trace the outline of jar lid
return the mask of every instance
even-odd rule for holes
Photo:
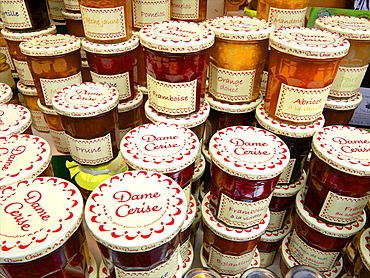
[[[270,22],[263,19],[258,18],[254,17],[236,16],[223,16],[211,19],[206,22],[206,26],[214,32],[216,37],[218,38],[230,40],[244,41],[259,40],[268,39],[269,35],[276,27]]]
[[[268,209],[264,217],[260,223],[251,227],[247,228],[237,228],[228,226],[217,220],[213,215],[218,215],[217,214],[214,208],[210,206],[210,193],[208,192],[202,202],[202,206],[201,207],[203,223],[211,230],[217,235],[225,239],[233,241],[247,241],[255,239],[261,236],[265,231],[269,223],[270,217],[270,213]]]
[[[34,96],[38,96],[37,89],[36,91],[36,87],[34,87],[28,86],[24,84],[20,81],[18,81],[17,84],[17,88],[22,95]]]
[[[343,225],[336,225],[335,223],[327,224],[316,218],[310,213],[307,210],[304,206],[304,198],[305,187],[298,192],[296,196],[296,202],[295,200],[296,208],[296,212],[302,221],[311,228],[327,236],[339,238],[348,238],[360,231],[364,226],[366,222],[366,214],[364,210],[357,220],[349,224]]]
[[[326,16],[316,19],[315,24],[315,28],[326,30],[331,32],[336,33],[348,39],[361,40],[370,40],[370,20],[367,18],[356,17],[343,15],[334,15],[332,16]]]
[[[142,252],[151,250],[169,241],[178,234],[184,222],[187,211],[187,204],[185,194],[179,185],[172,179],[164,175],[158,173],[147,171],[128,171],[114,176],[108,179],[94,189],[86,202],[85,209],[85,217],[87,225],[97,241],[111,249],[122,252]]]
[[[187,250],[186,257],[185,261],[183,261],[183,265],[182,272],[184,278],[184,273],[186,273],[192,266],[194,259],[194,249],[191,243],[189,243],[188,246]],[[215,278],[213,277],[207,277],[210,278]]]
[[[214,32],[202,25],[194,22],[186,21],[163,21],[145,25],[140,31],[140,41],[142,45],[150,49],[163,52],[176,53],[188,53],[195,52],[210,48],[214,42],[215,36]]]
[[[80,12],[79,11],[77,12],[69,12],[65,10],[64,10],[61,12],[64,19],[73,20],[82,20],[82,16]]]
[[[139,46],[139,39],[136,35],[132,35],[130,39],[123,42],[111,44],[95,43],[90,41],[85,38],[83,38],[81,42],[82,46],[82,50],[83,49],[88,52],[98,54],[123,54],[123,52],[128,52],[132,50],[133,50]]]
[[[55,110],[61,115],[73,117],[92,117],[109,111],[116,107],[119,101],[117,89],[107,84],[92,82],[87,82],[85,83],[73,84],[55,93],[52,99],[52,104]]]
[[[129,101],[120,103],[118,105],[118,113],[122,113],[130,111],[138,107],[142,104],[143,98],[143,94],[139,91],[137,91],[136,94],[135,98]]]
[[[361,257],[363,263],[366,267],[369,272],[370,270],[370,228],[367,228],[361,235],[360,239],[359,248],[359,253]]]
[[[289,234],[292,229],[293,223],[293,222],[290,216],[289,216],[287,220],[284,223],[282,228],[278,230],[272,231],[265,231],[262,235],[260,241],[265,242],[277,242],[281,240],[288,234]]]
[[[222,129],[218,131],[213,135],[209,144],[209,148],[212,160],[219,168],[231,175],[252,180],[261,180],[274,178],[283,172],[289,161],[290,157],[290,153],[288,148],[284,142],[277,136],[265,130],[250,126],[235,126]]]
[[[325,104],[325,108],[327,109],[340,110],[351,110],[357,108],[360,104],[363,98],[361,93],[359,92],[358,94],[352,97],[345,99],[341,98],[333,98],[329,96],[326,101]]]
[[[41,103],[40,99],[38,99],[37,102],[37,104],[39,108],[44,114],[53,115],[58,115],[57,111],[55,109],[47,107],[42,104]]]
[[[9,85],[4,83],[0,83],[0,104],[4,104],[9,103],[13,96],[12,90],[10,86]]]
[[[204,101],[200,107],[199,111],[190,114],[173,116],[165,114],[158,112],[149,105],[149,101],[146,101],[145,106],[145,113],[148,119],[153,122],[161,122],[174,123],[185,127],[190,128],[200,125],[206,121],[210,112],[210,106],[208,102]]]
[[[244,113],[246,113],[254,111],[258,105],[262,102],[263,98],[262,94],[255,100],[249,103],[230,103],[224,102],[217,100],[211,95],[208,93],[206,93],[205,96],[206,101],[208,101],[210,105],[211,109],[212,109],[223,112],[235,114]]]
[[[52,25],[48,27],[47,28],[35,31],[28,32],[17,32],[12,30],[6,29],[5,28],[1,30],[1,33],[4,39],[14,41],[23,41],[30,38],[37,36],[40,36],[50,34],[56,34],[57,30],[55,25]]]
[[[205,155],[200,154],[200,157],[196,167],[195,167],[192,179],[192,182],[199,180],[201,178],[205,171],[206,162],[204,156]]]
[[[0,257],[0,263],[16,263],[32,261],[51,253],[64,244],[77,229],[82,221],[83,209],[83,198],[77,187],[72,183],[60,178],[50,177],[36,177],[38,178],[24,180],[9,186],[0,193],[0,217],[2,221],[0,223],[0,239],[2,246]]]
[[[25,107],[20,105],[14,104],[0,104],[0,136],[4,136],[16,134],[21,134],[29,128],[32,123],[31,112]]]
[[[201,151],[201,152],[204,156],[207,162],[210,163],[212,162],[211,155],[209,151],[209,148],[204,144],[202,144]]]
[[[81,43],[79,38],[75,36],[67,34],[52,34],[48,35],[36,36],[23,41],[19,45],[22,54],[32,56],[54,56],[66,54],[80,49]]]
[[[121,154],[128,165],[134,169],[139,170],[149,170],[162,173],[170,173],[179,171],[194,163],[200,151],[200,144],[198,139],[194,132],[189,129],[179,125],[162,122],[150,123],[133,128],[122,138],[120,145]]]
[[[270,34],[270,46],[281,52],[300,57],[315,59],[340,58],[345,56],[348,52],[350,44],[346,39],[337,34],[327,31],[319,29],[300,27],[284,27],[286,28],[281,28],[274,31]]]
[[[274,191],[273,192],[273,197],[290,197],[295,195],[299,191],[306,185],[307,175],[304,169],[302,172],[300,179],[294,183],[288,184],[280,184],[278,183],[275,187]]]
[[[196,201],[193,195],[190,195],[190,197],[184,222],[181,228],[181,232],[183,232],[191,226],[195,218],[197,208],[196,203]]]
[[[196,200],[196,211],[193,223],[198,223],[201,219],[201,205],[202,205],[198,197]]]
[[[256,114],[255,116],[258,123],[265,129],[275,134],[295,138],[302,138],[313,137],[314,133],[324,126],[325,122],[324,116],[322,115],[312,123],[304,125],[290,123],[288,124],[275,119],[268,114],[265,109],[262,102],[256,109]]]
[[[340,171],[354,175],[361,176],[370,176],[370,132],[363,129],[346,126],[326,126],[316,132],[313,137],[312,146],[313,151],[319,158],[332,167]]]

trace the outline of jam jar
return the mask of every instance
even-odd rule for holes
[[[75,185],[61,178],[47,177],[40,177],[24,180],[8,186],[0,193],[0,216],[2,220],[0,225],[1,231],[0,238],[1,242],[0,267],[0,273],[5,277],[20,278],[27,277],[31,278],[48,277],[70,277],[83,278],[88,277],[88,253],[86,237],[82,223],[83,215],[83,199]]]
[[[82,82],[81,67],[80,44],[80,39],[72,35],[64,34],[52,34],[50,35],[36,36],[20,43],[19,47],[22,53],[26,56],[27,62],[33,78],[40,100],[42,104],[51,107],[52,103],[51,103],[53,95],[59,90],[70,85]]]
[[[81,68],[82,78],[83,82],[92,82],[92,79],[89,64],[88,66],[88,61],[86,59],[82,59],[81,62]],[[86,56],[86,52],[84,52],[85,54]]]
[[[191,184],[195,166],[195,161],[200,153],[199,141],[194,132],[187,128],[173,123],[157,122],[159,123],[151,123],[139,126],[129,131],[122,139],[120,145],[121,155],[129,167],[136,170],[148,170],[164,174],[174,179],[184,191],[188,202],[191,194]]]
[[[326,30],[340,35],[347,39],[350,43],[349,52],[342,60],[332,86],[329,93],[329,96],[340,98],[346,98],[355,96],[358,92],[364,77],[370,61],[370,20],[367,18],[356,17],[341,15],[334,16],[327,16],[318,18],[315,22],[315,28]]]
[[[0,83],[0,104],[9,104],[11,102],[13,95],[12,89],[11,88],[8,84],[2,83]]]
[[[67,12],[80,12],[80,8],[78,0],[63,0],[64,4],[64,6]]]
[[[126,277],[130,276],[143,277],[173,277],[181,259],[179,251],[180,231],[185,219],[187,208],[185,195],[178,184],[173,179],[159,173],[141,170],[142,171],[130,171],[113,176],[95,188],[86,202],[85,211],[86,222],[97,243],[110,274],[116,274],[112,277]]]
[[[122,42],[130,38],[132,34],[132,14],[131,1],[127,0],[98,1],[90,0],[79,0],[81,14],[86,38],[92,42],[105,43],[115,43]]]
[[[342,58],[347,54],[350,44],[347,40],[339,35],[324,30],[299,27],[292,27],[278,29],[270,34],[270,49],[268,68],[268,80],[265,98],[265,108],[269,115],[282,121],[293,123],[306,124],[311,123],[321,116],[328,95]]]
[[[273,133],[286,143],[290,151],[290,159],[288,165],[280,176],[278,183],[283,184],[289,184],[294,183],[299,180],[305,163],[309,154],[314,133],[324,126],[325,120],[322,115],[310,124],[300,125],[301,124],[286,123],[282,122],[270,116],[264,108],[264,104],[262,102],[256,109],[256,114],[257,126],[261,127]]]
[[[85,37],[85,35],[82,21],[82,17],[80,13],[78,12],[69,12],[65,10],[61,12],[63,13],[62,14],[66,24],[67,32],[70,34],[80,38]]]
[[[112,44],[93,43],[84,38],[82,41],[82,47],[86,52],[88,62],[91,72],[92,81],[105,83],[114,87],[119,91],[119,98],[120,102],[125,102],[134,99],[137,91],[137,87],[134,76],[136,71],[137,59],[135,56],[135,50],[139,45],[139,40],[137,36],[133,35],[130,39],[124,42]]]
[[[288,164],[289,160],[289,149],[283,141],[273,134],[265,130],[249,126],[232,126],[221,130],[214,134],[210,142],[210,152],[212,160],[211,169],[211,183],[210,188],[211,198],[210,202],[215,209],[215,216],[219,221],[223,222],[227,225],[240,228],[245,228],[253,226],[261,222],[264,217],[269,206],[273,191],[278,181],[280,175]]]
[[[325,103],[324,109],[323,111],[323,115],[325,119],[325,126],[334,125],[348,125],[356,109],[360,104],[363,98],[360,92],[355,96],[348,98],[334,98],[329,96]]]
[[[23,32],[9,30],[4,28],[1,32],[8,45],[9,53],[12,59],[19,78],[22,83],[26,85],[34,86],[34,81],[30,70],[28,66],[26,56],[21,52],[20,47],[20,43],[26,40],[36,36],[51,34],[55,34],[57,32],[55,24],[50,26],[49,28],[43,29],[35,31]]]
[[[199,161],[197,164],[197,165],[194,170],[194,173],[192,179],[192,183],[191,194],[194,195],[198,200],[200,188],[202,187],[202,177],[205,172],[206,166],[206,162],[203,154],[201,154]]]
[[[186,215],[185,220],[181,227],[180,234],[180,253],[182,260],[184,264],[188,258],[188,254],[189,248],[191,245],[190,241],[191,229],[193,223],[195,219],[197,207],[196,202],[196,200],[192,194],[190,197]]]
[[[163,21],[147,25],[140,30],[140,41],[143,46],[146,59],[147,78],[148,94],[150,106],[159,112],[171,115],[181,115],[199,111],[204,100],[204,96],[206,88],[206,78],[210,55],[209,48],[214,44],[214,32],[202,25],[194,22],[180,21]]]
[[[171,19],[187,21],[200,22],[205,20],[206,19],[207,7],[207,0],[172,0],[171,3]]]
[[[169,21],[170,17],[171,1],[169,0],[160,0],[162,1],[154,0],[149,0],[145,1],[139,0],[132,0],[133,18],[133,30],[139,30],[145,26],[152,23],[156,22],[165,21]]]
[[[313,151],[309,167],[309,173],[307,181],[308,189],[304,205],[311,212],[313,216],[330,223],[345,224],[355,221],[366,205],[370,197],[370,132],[357,128],[346,126],[327,126],[316,132],[313,138],[312,147]]]
[[[32,122],[31,114],[29,110],[25,107],[20,105],[14,104],[0,104],[0,136],[4,136],[16,134],[33,134],[31,126]]]
[[[119,148],[118,108],[118,92],[114,87],[101,83],[88,82],[72,85],[63,89],[55,94],[52,100],[53,106],[61,118],[62,125],[65,132],[66,139],[69,150],[73,159],[79,163],[85,165],[96,165],[108,162],[117,157]]]
[[[203,200],[202,205],[202,210],[203,230],[204,234],[202,248],[203,246],[202,254],[208,265],[220,273],[228,275],[233,275],[240,274],[249,268],[251,262],[258,243],[269,222],[269,212],[267,211],[260,222],[254,227],[244,229],[242,228],[231,228],[216,220],[214,216],[216,212],[210,205],[210,194],[208,193]]]
[[[367,228],[362,234],[360,238],[359,249],[359,251],[355,258],[354,265],[354,277],[362,278],[369,277],[370,275],[370,228]]]
[[[139,45],[135,50],[135,55],[137,58],[137,81],[138,87],[139,89],[148,90],[146,89],[147,85],[147,82],[145,60],[145,56],[143,48],[140,41],[140,34],[138,31],[133,33],[139,38]]]
[[[210,60],[209,83],[209,93],[219,100],[233,103],[242,102],[250,103],[259,97],[262,74],[268,53],[268,44],[269,34],[275,29],[273,24],[262,19],[252,17],[236,16],[225,16],[211,19],[206,22],[206,26],[215,32],[215,42],[211,49]]]
[[[257,267],[249,269],[242,274],[240,278],[278,278],[278,277],[275,273],[270,270],[266,269],[261,266],[262,267]]]
[[[6,57],[6,62],[10,67],[13,77],[16,78],[16,76],[13,76],[16,74],[15,67],[9,52],[8,45],[2,34],[0,33],[0,53],[3,53]],[[4,29],[4,25],[3,22],[0,22],[0,31],[3,29]]]

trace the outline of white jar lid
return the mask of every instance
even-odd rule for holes
[[[65,10],[64,10],[61,12],[64,19],[73,20],[81,20],[82,22],[82,16],[80,12],[69,12]]]
[[[183,232],[191,226],[195,218],[197,208],[196,203],[195,197],[192,195],[190,195],[189,203],[188,205],[184,223],[183,224],[181,228],[181,232]]]
[[[302,172],[300,179],[294,183],[288,184],[280,184],[278,183],[275,187],[274,191],[273,192],[273,197],[288,197],[293,196],[296,194],[306,185],[307,175],[304,169]]]
[[[24,84],[20,81],[18,81],[17,84],[17,88],[22,95],[33,96],[38,96],[38,94],[36,88],[37,87],[28,86]]]
[[[143,98],[143,94],[139,91],[137,91],[135,98],[129,101],[120,103],[118,105],[118,113],[122,113],[130,111],[138,107],[142,104]]]
[[[270,34],[270,46],[282,52],[295,56],[313,59],[319,59],[340,58],[345,56],[348,52],[350,44],[346,39],[339,35],[325,30],[301,27],[284,27],[276,30]]]
[[[312,146],[313,151],[319,158],[332,167],[343,172],[358,176],[370,176],[370,132],[361,129],[348,126],[326,126],[316,132],[313,137]]]
[[[261,180],[274,178],[283,172],[289,161],[290,157],[290,153],[288,148],[284,142],[277,136],[265,130],[250,126],[235,126],[222,129],[216,132],[212,137],[209,144],[209,149],[211,154],[212,162],[228,174],[251,180]]]
[[[132,129],[122,138],[120,145],[121,154],[127,164],[134,169],[139,170],[148,170],[163,173],[169,173],[176,172],[185,168],[194,163],[200,152],[200,144],[198,139],[194,132],[187,128],[176,124],[170,124],[163,122],[145,124]]]
[[[40,110],[45,114],[54,115],[58,115],[57,111],[55,109],[47,107],[42,104],[41,103],[40,99],[38,99],[37,102],[37,104]]]
[[[260,241],[263,242],[277,242],[281,240],[288,234],[289,234],[292,229],[293,223],[293,222],[290,216],[289,216],[287,220],[284,223],[282,228],[278,230],[272,231],[265,231],[262,235]]]
[[[52,104],[55,110],[60,114],[65,116],[82,118],[80,117],[92,117],[109,111],[116,107],[119,101],[118,96],[119,95],[117,89],[109,85],[103,83],[88,82],[71,85],[55,93],[52,99]]]
[[[221,17],[216,17],[205,22],[206,26],[214,32],[216,37],[221,39],[241,41],[248,41],[268,39],[270,34],[276,27],[270,22],[263,19],[258,18],[254,17],[236,16],[223,16]]]
[[[128,52],[135,49],[139,46],[139,39],[136,35],[132,35],[129,39],[123,42],[111,44],[95,43],[90,41],[85,38],[83,38],[81,42],[82,44],[82,49],[88,52],[98,54],[123,54],[124,52]]]
[[[370,270],[370,228],[367,228],[361,235],[359,245],[359,253],[361,257],[361,259],[363,263],[366,267],[369,272]]]
[[[1,30],[1,33],[4,39],[12,41],[23,41],[30,38],[37,36],[40,36],[50,34],[56,34],[57,30],[55,25],[52,25],[48,27],[47,28],[35,31],[27,32],[17,32],[12,30],[6,29],[5,28]]]
[[[370,20],[367,18],[356,17],[343,15],[333,15],[331,16],[326,16],[318,18],[315,22],[315,28],[326,30],[331,32],[336,33],[348,39],[361,40],[370,40]]]
[[[179,185],[172,179],[164,175],[158,173],[147,171],[129,171],[114,176],[108,179],[94,189],[86,202],[85,209],[85,217],[87,225],[96,240],[110,249],[122,252],[142,252],[151,250],[169,241],[179,233],[186,217],[187,209],[187,204],[185,194]],[[145,213],[135,212],[143,209]]]
[[[16,134],[21,134],[29,128],[32,123],[31,112],[25,107],[20,105],[14,104],[0,104],[0,136],[6,136]]]
[[[268,114],[264,108],[264,104],[262,102],[256,109],[256,119],[259,124],[265,129],[275,134],[295,138],[303,138],[312,137],[316,131],[323,127],[325,123],[324,115],[322,115],[317,119],[313,122],[309,124],[302,125],[290,123],[288,124],[275,119]]]
[[[186,21],[162,21],[149,24],[147,25],[140,30],[140,41],[142,45],[150,49],[162,52],[175,53],[189,53],[196,52],[210,48],[214,42],[215,36],[214,32],[202,25],[194,22]]]
[[[3,83],[0,83],[0,104],[3,104],[10,103],[8,102],[12,99],[13,95],[11,87],[7,84]]]
[[[72,183],[60,178],[50,177],[36,177],[38,178],[24,180],[9,186],[4,190],[0,196],[0,232],[0,240],[2,244],[2,250],[0,253],[0,264],[12,263],[29,262],[49,254],[64,244],[72,235],[77,229],[82,221],[83,209],[83,198],[77,187]],[[21,214],[23,221],[15,221],[15,214],[11,216],[11,212]]]
[[[325,103],[325,105],[324,107],[328,109],[339,110],[351,110],[357,108],[360,104],[363,98],[361,93],[359,92],[358,94],[352,97],[345,99],[343,99],[328,97]]]
[[[262,102],[263,98],[262,94],[255,100],[249,103],[230,103],[224,102],[217,100],[210,95],[210,94],[206,93],[205,98],[209,103],[212,110],[213,109],[222,112],[230,113],[233,114],[246,113],[254,111],[258,105]]]
[[[206,162],[203,154],[200,154],[200,157],[196,167],[195,166],[194,173],[192,178],[192,182],[194,182],[200,179],[204,173],[205,171]]]

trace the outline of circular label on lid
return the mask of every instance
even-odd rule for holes
[[[24,180],[9,186],[1,191],[0,198],[0,243],[1,247],[0,258],[0,263],[17,263],[31,261],[47,255],[63,245],[79,226],[82,220],[83,208],[83,199],[77,187],[71,183],[63,179],[51,177],[37,177],[39,178]]]
[[[181,188],[175,181],[168,177],[155,172],[145,171],[129,171],[112,177],[101,184],[91,193],[86,203],[85,210],[85,216],[87,225],[95,238],[102,244],[107,246],[111,249],[123,252],[142,252],[151,250],[171,240],[180,230],[185,218],[187,210],[187,206],[185,194]]]
[[[12,98],[13,94],[10,86],[4,83],[0,83],[0,103],[4,104],[9,102]]]
[[[15,104],[0,104],[0,136],[6,136],[16,134],[20,134],[29,128],[32,122],[31,113],[28,109],[23,106]]]

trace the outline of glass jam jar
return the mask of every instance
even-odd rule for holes
[[[202,186],[202,177],[205,172],[206,166],[206,162],[204,157],[201,153],[199,161],[197,165],[194,170],[194,173],[192,179],[192,183],[191,194],[195,196],[195,197],[197,200],[199,196],[199,192]]]
[[[146,71],[145,60],[145,56],[142,44],[141,45],[140,33],[137,31],[133,33],[139,38],[139,45],[135,50],[135,55],[137,58],[137,79],[138,89],[141,90],[139,89],[147,90],[147,79],[146,75],[147,75]]]
[[[370,239],[370,228],[367,228],[362,234],[360,238],[359,247],[359,251],[355,258],[354,263],[354,274],[356,274],[352,277],[369,277],[370,273],[370,242],[369,237]]]
[[[241,228],[245,228],[253,226],[261,222],[265,215],[272,197],[274,189],[278,181],[280,175],[288,164],[289,160],[289,149],[283,141],[273,134],[265,130],[249,126],[232,126],[221,130],[215,133],[211,139],[210,144],[210,152],[212,160],[211,167],[211,181],[210,188],[211,198],[210,202],[215,209],[215,216],[220,221],[230,226]]]
[[[209,83],[209,93],[219,100],[233,103],[242,102],[250,103],[258,98],[260,94],[260,88],[263,71],[268,52],[268,41],[269,35],[274,29],[273,24],[262,19],[252,17],[236,16],[224,16],[211,19],[206,22],[206,26],[215,32],[215,42],[211,49],[210,60]]]
[[[324,30],[299,27],[279,29],[270,34],[270,49],[268,68],[268,80],[265,98],[265,109],[270,116],[285,122],[301,124],[306,124],[311,123],[321,116],[328,95],[342,58],[347,54],[350,44],[346,39],[338,35]]]
[[[307,195],[304,204],[313,216],[330,223],[342,224],[347,224],[355,221],[365,207],[370,197],[370,132],[357,128],[346,126],[329,126],[323,128],[316,132],[313,138],[312,147],[313,151],[309,167],[309,173],[307,181],[308,188]]]
[[[171,1],[169,0],[160,0],[162,1],[154,0],[149,0],[145,1],[139,0],[132,0],[133,18],[133,30],[137,31],[149,24],[156,22],[165,21],[169,21],[170,17]]]
[[[181,259],[179,251],[180,231],[186,215],[187,207],[185,195],[178,184],[172,179],[164,175],[155,172],[140,170],[142,171],[130,171],[113,176],[94,189],[87,201],[85,207],[85,217],[87,225],[97,242],[104,261],[107,265],[109,273],[119,277],[135,276],[140,277],[173,277]],[[149,187],[142,185],[150,185]]]
[[[52,34],[50,35],[36,36],[20,43],[19,47],[22,53],[26,56],[27,62],[33,78],[40,100],[43,105],[51,107],[52,103],[51,103],[53,95],[59,90],[70,85],[82,82],[81,67],[80,44],[80,39],[74,36],[66,34]]]
[[[100,83],[89,82],[72,85],[63,89],[55,94],[52,100],[54,108],[60,116],[62,124],[65,134],[69,150],[73,159],[83,165],[96,165],[108,162],[117,157],[119,148],[118,108],[118,91],[114,88],[106,84]]]
[[[124,42],[113,44],[92,43],[85,39],[82,40],[82,47],[86,52],[88,62],[91,72],[92,81],[105,83],[114,87],[119,91],[119,98],[120,102],[124,102],[129,101],[135,98],[137,90],[137,86],[134,79],[137,69],[137,59],[135,56],[135,50],[139,45],[139,40],[137,36],[133,35],[130,39]]]
[[[86,237],[82,223],[83,215],[83,202],[82,197],[75,185],[61,178],[47,177],[40,177],[33,179],[27,179],[11,185],[1,191],[0,198],[1,208],[0,213],[1,222],[0,226],[1,230],[0,238],[2,245],[2,250],[0,256],[0,272],[7,277],[21,278],[26,277],[34,278],[45,277],[67,277],[86,278],[88,273],[88,253]]]
[[[208,0],[172,0],[171,3],[171,19],[198,22],[206,20],[207,4]]]
[[[84,29],[82,21],[82,17],[80,13],[78,12],[69,12],[65,10],[61,12],[63,13],[62,14],[66,24],[67,32],[70,34],[80,38],[85,37]]]
[[[120,139],[122,139],[127,132],[132,129],[142,124],[142,119],[140,106],[141,106],[143,99],[143,94],[139,91],[138,91],[135,98],[129,101],[121,103],[119,103],[118,108],[118,115],[119,127]]]
[[[204,100],[204,96],[206,88],[206,78],[210,55],[209,48],[214,44],[214,32],[202,25],[193,22],[177,21],[163,21],[151,24],[144,27],[140,30],[140,41],[143,46],[146,59],[147,81],[149,102],[150,106],[159,112],[171,115],[178,115],[187,114],[199,111]]]
[[[329,93],[329,96],[340,98],[346,98],[355,96],[358,92],[370,61],[370,20],[366,18],[339,15],[335,16],[327,16],[318,18],[315,22],[315,28],[326,30],[340,35],[347,39],[350,43],[349,52],[342,60],[332,86]]]
[[[130,38],[132,34],[132,12],[131,1],[127,0],[99,1],[89,0],[79,0],[81,14],[86,38],[92,42],[103,43],[117,43],[122,42]]]
[[[11,102],[13,95],[12,89],[11,88],[8,84],[2,83],[0,83],[0,104],[9,104]]]
[[[185,220],[181,227],[180,234],[180,253],[182,260],[182,261],[184,265],[189,258],[188,252],[191,245],[190,241],[191,229],[193,223],[195,219],[197,207],[196,205],[196,201],[193,195],[190,196],[190,197],[186,215]]]
[[[203,246],[202,254],[208,265],[219,273],[230,275],[235,275],[240,274],[249,268],[259,241],[269,222],[269,212],[267,211],[260,222],[254,227],[244,229],[242,228],[231,228],[218,221],[214,216],[216,212],[210,205],[210,194],[208,193],[203,200],[202,205],[202,210],[203,230],[204,234],[202,248]]]
[[[151,123],[139,126],[129,131],[122,139],[120,145],[121,155],[129,167],[136,170],[148,170],[164,174],[170,177],[176,181],[184,191],[188,202],[189,202],[191,193],[191,184],[195,166],[195,161],[200,152],[200,146],[199,141],[194,132],[187,128],[173,123],[157,122],[159,123]]]
[[[20,105],[14,104],[0,104],[0,136],[4,136],[16,134],[33,134],[31,126],[32,122],[31,114],[29,110],[25,107]]]

